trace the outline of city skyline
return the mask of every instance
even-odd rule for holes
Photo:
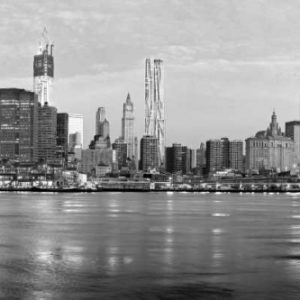
[[[18,0],[0,4],[2,34],[0,38],[0,62],[3,67],[0,73],[0,83],[2,87],[14,87],[32,90],[32,58],[36,51],[42,29],[46,26],[55,45],[55,69],[54,102],[60,112],[83,113],[85,121],[84,128],[85,148],[93,135],[94,122],[90,119],[97,107],[105,106],[110,117],[112,139],[119,135],[119,121],[124,98],[129,90],[136,109],[136,134],[140,139],[143,135],[144,89],[144,58],[149,57],[161,57],[165,62],[165,73],[167,145],[177,142],[197,148],[201,141],[226,135],[230,138],[244,139],[263,126],[274,106],[280,118],[282,128],[285,121],[299,119],[300,69],[299,4],[294,1],[273,1],[272,6],[266,1],[223,1],[190,1],[184,4],[180,1],[110,1],[88,1],[83,5],[74,1],[69,3],[29,1],[24,4]],[[255,120],[247,117],[250,110],[255,110]],[[10,11],[14,11],[14,18],[10,18]],[[38,13],[32,15],[33,10]]]

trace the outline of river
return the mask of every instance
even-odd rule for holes
[[[189,193],[98,193],[88,194],[16,193],[0,193],[0,299],[15,299],[300,299],[300,196],[280,194],[211,194]]]

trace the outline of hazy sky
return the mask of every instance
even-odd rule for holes
[[[55,73],[54,100],[59,111],[84,114],[84,141],[86,146],[94,134],[95,113],[98,106],[105,106],[110,123],[112,141],[121,134],[122,105],[129,91],[135,105],[136,133],[140,139],[144,130],[144,61],[146,57],[163,59],[165,70],[165,97],[167,128],[167,144],[178,142],[194,147],[209,138],[227,137],[244,139],[267,127],[274,107],[282,129],[285,121],[299,118],[300,80],[300,1],[294,0],[108,0],[61,1],[22,0],[0,0],[0,87],[14,87],[32,89],[32,65],[43,27],[47,27],[50,37],[54,42]]]

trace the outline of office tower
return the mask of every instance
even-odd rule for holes
[[[197,167],[199,174],[204,174],[206,171],[206,151],[205,144],[203,143],[201,143],[199,148],[196,150],[197,162],[196,161]]]
[[[295,164],[299,164],[300,162],[300,121],[289,121],[291,122],[286,122],[285,127],[285,133],[287,137],[291,138],[294,142],[295,163]]]
[[[177,143],[173,143],[172,147],[166,147],[166,171],[170,173],[173,173],[182,172],[183,166],[182,148],[181,144]]]
[[[99,107],[97,110],[96,115],[95,132],[96,135],[102,135],[101,132],[102,131],[101,128],[101,123],[103,123],[105,119],[106,116],[105,109],[104,107]]]
[[[57,163],[56,148],[57,120],[57,111],[56,107],[48,106],[47,101],[43,107],[39,102],[38,115],[38,161],[46,163]]]
[[[69,125],[68,129],[69,139],[68,137],[69,151],[73,153],[75,148],[82,149],[83,145],[83,115],[79,114],[71,114],[73,113],[69,114]]]
[[[230,169],[239,170],[237,171],[243,172],[243,141],[239,140],[233,140],[229,142],[229,156],[228,160],[229,164],[228,165]]]
[[[116,154],[116,159],[118,166],[119,170],[120,169],[127,166],[127,158],[128,148],[127,150],[128,145],[127,142],[126,144],[122,138],[119,138],[115,140],[115,141],[112,145],[112,149],[115,150]]]
[[[0,89],[0,158],[22,163],[24,162],[28,163],[37,162],[37,146],[38,124],[38,107],[37,96],[32,92],[21,89],[13,88],[8,88],[6,89]]]
[[[54,43],[50,43],[47,34],[46,27],[43,32],[41,41],[40,41],[37,54],[34,57],[33,67],[34,79],[34,86],[33,88],[36,95],[37,93],[39,103],[43,106],[45,103],[52,104],[53,99],[52,98],[53,81],[54,73],[53,44]]]
[[[151,60],[146,58],[145,67],[145,132],[146,136],[155,136],[158,140],[158,154],[159,166],[164,166],[165,162],[165,118],[164,95],[164,80],[163,61],[159,59],[154,59],[153,65],[153,69],[152,71]]]
[[[191,158],[190,149],[188,147],[184,146],[182,148],[182,172],[183,174],[187,174],[191,172]]]
[[[68,144],[69,134],[68,130],[69,126],[69,115],[66,113],[57,113],[57,148],[58,156],[63,160],[67,161],[68,155]]]
[[[191,169],[195,169],[197,166],[197,150],[195,149],[190,149],[190,161]]]
[[[101,137],[106,137],[110,135],[110,131],[108,119],[107,121],[106,117],[105,108],[103,107],[99,107],[96,113],[96,135],[103,136]]]
[[[294,156],[294,150],[295,144],[293,140],[289,137],[283,135],[277,121],[277,115],[273,112],[270,125],[267,130],[263,130],[256,133],[255,137],[251,137],[246,140],[246,171],[250,173],[252,172],[269,171],[275,171],[279,172],[291,170],[295,161]]]
[[[128,144],[127,150],[128,150],[127,156],[131,159],[136,157],[135,141],[134,132],[134,106],[132,100],[131,102],[130,94],[128,93],[126,101],[123,105],[122,127],[122,134],[121,136],[124,142]]]
[[[141,165],[140,166],[141,170],[146,171],[147,171],[158,168],[159,167],[158,152],[158,140],[156,137],[150,136],[145,136],[141,139],[140,146],[140,161]]]
[[[206,161],[207,171],[208,173],[212,173],[225,169],[229,167],[229,141],[227,138],[223,138],[220,140],[208,140],[206,143]]]

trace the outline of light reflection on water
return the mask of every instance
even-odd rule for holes
[[[258,299],[298,299],[300,274],[300,202],[297,198],[286,195],[249,195],[173,193],[133,193],[67,194],[27,194],[1,193],[0,206],[0,298],[46,299],[50,298],[147,299],[175,298],[180,299],[253,299],[253,295]]]

